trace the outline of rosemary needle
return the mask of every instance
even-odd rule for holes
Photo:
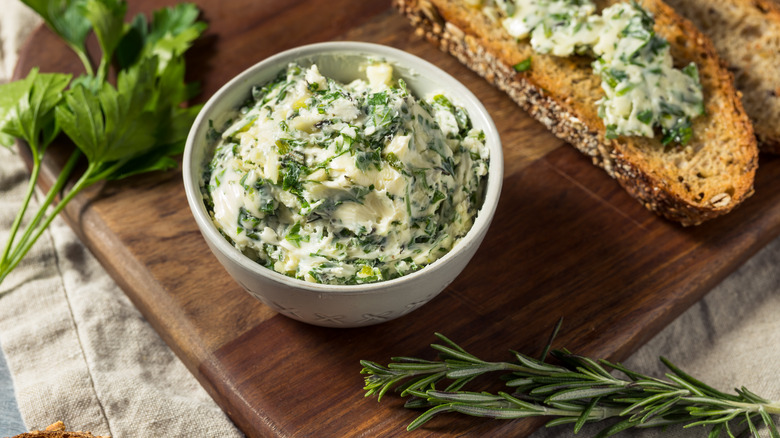
[[[764,399],[743,387],[732,394],[723,393],[690,376],[662,357],[662,361],[670,371],[663,380],[644,375],[605,360],[595,360],[574,354],[566,350],[550,350],[551,339],[541,358],[537,359],[513,351],[514,362],[489,362],[477,358],[443,335],[436,333],[442,344],[432,344],[441,360],[432,361],[408,357],[394,357],[386,367],[363,359],[361,374],[365,374],[365,397],[376,395],[378,400],[391,389],[398,391],[402,397],[410,397],[404,407],[427,410],[408,425],[407,430],[416,429],[438,414],[449,412],[498,419],[514,419],[530,417],[549,417],[548,426],[573,424],[575,434],[587,423],[610,419],[619,420],[602,429],[596,437],[610,436],[631,428],[648,428],[678,424],[687,427],[703,426],[708,428],[710,438],[748,434],[759,438],[758,427],[764,425],[772,438],[780,438],[773,416],[780,414],[780,402]],[[508,391],[495,393],[467,391],[463,389],[473,378],[493,372],[505,372],[502,376]],[[545,362],[548,351],[556,363]]]

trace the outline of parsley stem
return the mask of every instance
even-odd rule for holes
[[[85,174],[85,176],[88,174],[87,180],[85,181],[87,186],[95,183],[101,180],[108,179],[113,175],[120,169],[127,164],[127,159],[121,159],[123,160],[118,160],[108,167],[101,169],[99,165],[90,166],[90,167]]]
[[[32,223],[28,225],[27,230],[12,254],[8,265],[0,265],[0,284],[10,271],[14,269],[56,217],[76,195],[86,188],[105,178],[126,162],[121,160],[106,169],[100,170],[100,163],[90,163],[85,171],[74,185],[54,208],[41,224],[48,206],[52,204],[56,196],[62,189],[67,181],[81,154],[80,150],[75,149],[69,160],[63,168],[57,180],[49,191],[48,195]]]
[[[36,215],[33,219],[26,227],[25,232],[10,255],[6,252],[0,262],[0,284],[4,280],[7,275],[14,269],[27,253],[60,211],[63,209],[76,193],[85,187],[80,187],[78,181],[70,192],[56,205],[54,209],[42,225],[41,222],[44,218],[48,207],[52,204],[58,193],[62,190],[78,160],[81,154],[78,149],[73,152],[60,173],[57,179],[50,189],[46,197],[40,206]],[[24,209],[26,209],[29,199],[25,203]],[[9,238],[9,250],[12,245]],[[34,187],[35,180],[31,178]]]
[[[39,74],[35,68],[27,78],[1,90],[0,114],[9,114],[0,123],[0,132],[27,141],[34,153],[31,177],[21,209],[11,226],[10,237],[0,252],[0,284],[18,264],[55,218],[80,191],[104,179],[115,180],[142,173],[167,170],[177,165],[173,157],[182,152],[188,131],[201,106],[183,105],[198,90],[185,82],[183,54],[208,26],[197,19],[200,11],[194,4],[186,3],[153,11],[151,23],[144,14],[138,14],[131,24],[125,24],[127,0],[79,2],[52,0],[21,0],[42,17],[46,23],[80,59],[86,73],[73,80],[73,75],[62,73]],[[46,146],[60,134],[65,134],[77,148],[60,172],[31,221],[22,226],[33,198]],[[99,66],[91,57],[84,43],[91,32],[96,36],[102,52]],[[72,173],[82,154],[87,160],[87,170],[70,186]],[[127,47],[120,44],[125,37],[136,30],[141,34],[137,46]],[[115,85],[108,81],[108,73],[114,59],[118,62]],[[173,63],[177,68],[160,68]],[[3,135],[2,145],[9,143]]]
[[[85,69],[86,74],[90,76],[94,76],[94,70],[92,66],[92,62],[87,52],[81,47],[72,44],[68,44],[77,55],[81,61]]]
[[[105,57],[103,58],[102,58],[99,67],[98,65],[97,76],[98,80],[102,82],[106,80],[109,65]]]
[[[34,193],[36,184],[40,170],[41,162],[39,155],[36,152],[38,148],[31,148],[32,152],[33,164],[30,177],[22,206],[19,211],[12,224],[10,232],[0,261],[5,262],[13,245],[12,245],[28,207]]]

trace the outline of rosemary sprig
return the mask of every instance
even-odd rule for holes
[[[764,424],[772,438],[780,438],[775,422],[771,416],[780,414],[780,402],[764,399],[743,387],[734,394],[723,393],[693,378],[662,357],[662,361],[670,371],[664,380],[644,375],[605,360],[595,360],[574,354],[564,349],[550,351],[557,364],[545,362],[549,343],[540,360],[512,351],[515,362],[488,362],[474,356],[443,335],[435,334],[444,343],[431,345],[439,354],[440,360],[432,361],[408,357],[394,357],[386,367],[363,359],[361,374],[365,374],[365,397],[376,395],[378,400],[391,389],[398,391],[402,397],[410,397],[404,407],[427,410],[407,426],[407,430],[416,429],[438,414],[449,412],[498,419],[513,419],[531,417],[550,417],[547,427],[573,423],[575,434],[587,423],[610,419],[620,419],[600,431],[597,437],[607,437],[631,428],[645,428],[681,424],[685,427],[709,427],[709,438],[715,438],[724,433],[733,438],[743,432],[759,438],[758,426]],[[510,391],[497,393],[464,391],[463,387],[476,377],[496,371],[509,372],[501,376]],[[442,389],[435,387],[447,381],[447,386]],[[731,431],[737,427],[744,430]]]

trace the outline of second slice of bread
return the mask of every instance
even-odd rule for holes
[[[516,41],[501,26],[467,2],[454,0],[394,0],[395,4],[420,33],[505,92],[516,102],[555,134],[573,145],[588,156],[650,210],[684,225],[696,225],[730,211],[753,193],[753,182],[757,165],[757,148],[752,126],[733,87],[731,75],[721,64],[710,41],[689,22],[677,16],[668,5],[656,0],[640,2],[656,19],[655,31],[669,42],[676,64],[683,66],[692,61],[697,64],[704,93],[706,115],[694,119],[692,140],[685,145],[662,145],[660,138],[630,137],[606,139],[603,121],[598,116],[596,103],[603,95],[599,77],[592,72],[592,58],[578,56],[565,58],[535,53],[527,41]],[[513,66],[531,58],[531,68],[517,73]],[[617,1],[596,2],[600,9]]]
[[[711,38],[719,55],[728,65],[730,70],[734,73],[736,86],[743,94],[742,102],[753,123],[760,149],[765,152],[780,153],[780,60],[780,7],[769,1],[761,0],[667,0],[668,4],[680,14],[692,21],[701,31]]]

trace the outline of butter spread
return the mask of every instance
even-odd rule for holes
[[[664,145],[672,142],[685,144],[692,135],[691,120],[704,113],[702,90],[696,65],[692,63],[681,70],[674,68],[668,42],[656,35],[653,29],[654,21],[651,15],[635,2],[613,4],[597,15],[595,4],[588,0],[495,0],[484,5],[483,9],[491,16],[500,16],[501,23],[510,35],[518,39],[528,39],[535,51],[556,56],[569,56],[573,54],[588,54],[597,58],[593,63],[594,72],[600,75],[605,96],[599,100],[598,114],[604,120],[608,139],[621,135],[654,137],[656,127],[661,129]]]
[[[321,75],[316,65],[306,68],[292,64],[273,81],[254,88],[251,99],[221,134],[213,132],[216,143],[214,154],[204,173],[204,197],[217,227],[234,246],[263,265],[291,277],[326,284],[362,284],[395,278],[413,272],[445,255],[469,230],[480,206],[489,163],[483,132],[473,128],[467,113],[441,94],[425,101],[415,98],[402,80],[393,80],[393,67],[386,63],[375,63],[365,68],[366,77],[344,85]]]

